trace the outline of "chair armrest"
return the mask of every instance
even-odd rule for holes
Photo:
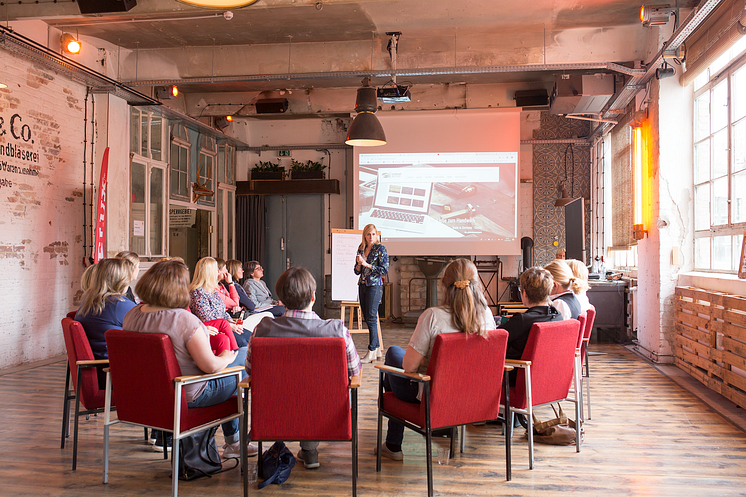
[[[352,377],[351,376],[349,383],[349,388],[351,389],[355,389],[360,387],[361,385],[361,375],[356,375]]]
[[[506,359],[505,361],[505,365],[507,366],[511,366],[520,368],[525,369],[526,367],[531,365],[531,361],[524,361],[520,360]]]
[[[106,365],[110,364],[108,359],[104,359],[102,360],[82,360],[76,361],[76,365],[81,366],[87,367],[91,367],[99,365]]]
[[[400,368],[395,368],[390,366],[384,365],[377,365],[374,367],[383,371],[388,374],[405,378],[418,382],[428,382],[431,380],[431,376],[423,375],[416,373],[409,373]]]
[[[506,365],[504,367],[504,372],[508,372],[513,370],[515,369],[514,366]]]
[[[186,383],[190,383],[196,381],[203,381],[218,378],[229,376],[236,373],[244,370],[244,366],[232,366],[234,367],[227,368],[219,372],[209,374],[197,375],[181,376],[174,378],[174,382]]]
[[[252,377],[248,376],[239,382],[238,387],[240,389],[249,389],[251,384],[251,378]]]

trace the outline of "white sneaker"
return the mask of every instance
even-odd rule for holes
[[[361,362],[364,363],[371,363],[375,361],[378,358],[377,353],[375,350],[371,351],[372,350],[368,350],[366,354],[361,358]]]
[[[233,443],[227,443],[223,445],[223,452],[222,459],[236,458],[240,460],[241,454],[240,442]],[[252,443],[248,443],[247,448],[247,456],[250,457],[258,455],[258,447]]]
[[[377,358],[380,359],[384,356],[384,353],[382,347],[379,347],[377,350],[376,348]]]

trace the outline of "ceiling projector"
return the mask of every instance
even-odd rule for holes
[[[382,87],[377,89],[377,99],[385,103],[396,103],[411,102],[411,94],[408,87],[403,85],[395,85]]]

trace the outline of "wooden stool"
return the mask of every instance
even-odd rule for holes
[[[341,301],[341,319],[344,324],[345,318],[345,311],[348,306],[350,309],[349,323],[348,328],[351,334],[357,334],[368,333],[368,330],[362,328],[362,322],[363,322],[361,309],[358,301]],[[379,343],[379,347],[383,352],[383,341],[379,316],[378,317],[378,312],[376,317]],[[357,328],[353,328],[353,319],[355,312],[357,309],[357,316],[358,324]]]

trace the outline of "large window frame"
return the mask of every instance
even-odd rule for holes
[[[191,201],[192,188],[190,178],[190,153],[191,145],[187,128],[179,124],[174,124],[171,134],[170,146],[169,175],[170,180],[169,195],[169,199],[187,202]]]
[[[736,274],[746,222],[746,53],[746,39],[742,39],[694,80],[693,152],[694,230],[694,270]]]

